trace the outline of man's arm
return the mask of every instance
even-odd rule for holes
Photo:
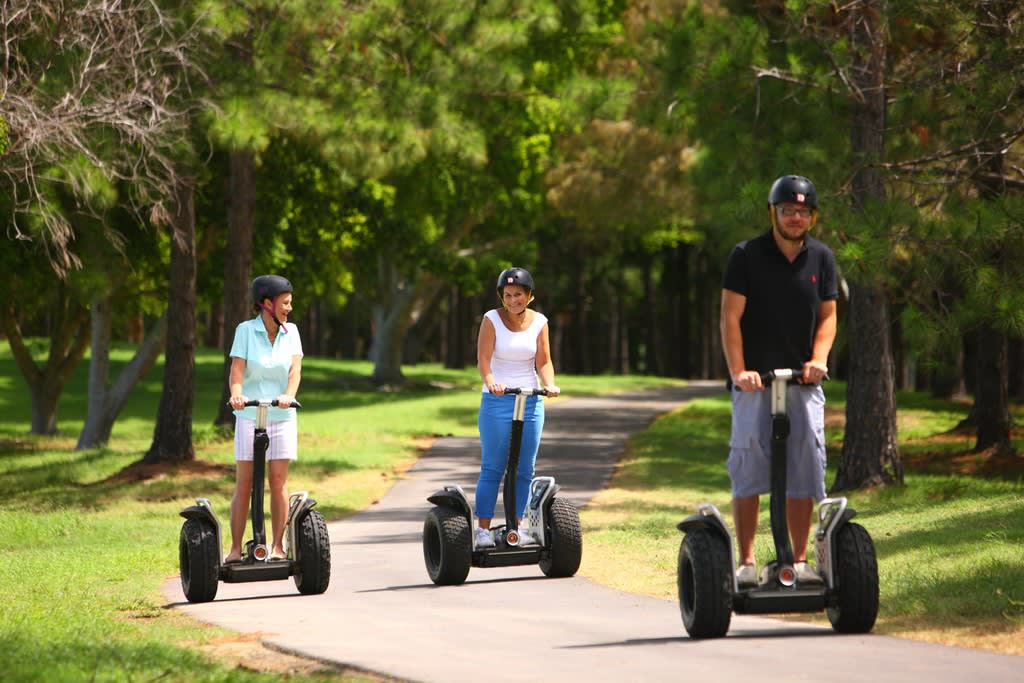
[[[828,357],[835,339],[837,326],[837,300],[825,300],[820,303],[818,317],[818,325],[814,336],[811,359],[804,365],[804,381],[819,381],[827,372]],[[814,376],[816,371],[820,373],[820,377]]]
[[[746,370],[742,334],[740,322],[746,305],[746,296],[730,290],[723,288],[721,301],[720,326],[724,355],[733,384],[742,390],[754,390],[762,387],[759,372]]]

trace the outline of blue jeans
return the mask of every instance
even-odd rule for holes
[[[475,492],[475,513],[478,518],[489,519],[494,517],[499,485],[503,477],[508,460],[513,411],[515,399],[513,395],[497,396],[483,391],[481,400],[478,422],[481,444],[481,469]],[[544,402],[537,396],[529,396],[526,400],[523,434],[516,480],[516,516],[522,518],[527,504],[530,484],[532,480],[544,422]]]

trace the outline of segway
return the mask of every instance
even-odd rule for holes
[[[278,405],[276,400],[250,400],[244,405],[257,407],[253,454],[253,476],[250,505],[253,538],[246,542],[242,558],[239,562],[221,563],[221,525],[209,500],[197,497],[196,504],[185,509],[179,514],[186,519],[180,532],[179,557],[182,589],[189,602],[206,602],[215,599],[219,581],[234,583],[279,580],[292,577],[299,592],[307,595],[325,593],[330,579],[331,557],[327,526],[321,514],[311,509],[317,504],[305,491],[292,493],[289,498],[289,507],[284,545],[287,556],[283,560],[270,559],[264,524],[264,476],[269,437],[266,429],[268,407]],[[292,401],[291,407],[302,408],[298,402]]]
[[[879,582],[875,548],[867,530],[850,520],[856,514],[844,497],[826,498],[819,504],[815,546],[818,570],[824,583],[801,585],[797,580],[786,514],[786,443],[790,425],[786,410],[786,391],[788,382],[802,376],[802,369],[777,369],[760,376],[765,386],[771,381],[771,467],[770,522],[777,557],[763,569],[757,587],[740,589],[736,578],[732,536],[722,516],[712,503],[700,504],[697,513],[676,525],[685,534],[679,550],[677,579],[680,610],[686,631],[693,638],[723,637],[729,629],[731,614],[758,614],[826,611],[834,630],[843,633],[867,633],[873,628],[879,607]]]
[[[535,477],[531,482],[526,514],[530,535],[537,541],[536,545],[522,545],[516,515],[516,477],[523,434],[526,400],[529,395],[547,395],[547,390],[510,388],[504,393],[514,395],[514,407],[508,458],[503,480],[504,525],[490,528],[496,544],[490,548],[477,548],[475,539],[476,520],[467,496],[459,485],[447,484],[426,499],[435,505],[426,515],[422,536],[424,560],[428,574],[435,585],[459,585],[465,581],[471,567],[487,568],[537,564],[547,577],[570,577],[579,569],[582,555],[582,534],[578,508],[570,501],[556,496],[560,489],[552,476]]]

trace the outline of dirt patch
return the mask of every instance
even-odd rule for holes
[[[187,479],[196,478],[212,478],[224,476],[233,476],[235,471],[234,465],[198,460],[190,460],[162,463],[146,463],[139,461],[128,466],[104,480],[101,484],[119,484],[150,483],[171,477]]]
[[[264,634],[254,633],[213,638],[209,642],[196,646],[200,651],[220,663],[259,673],[267,673],[282,676],[303,675],[324,675],[341,676],[343,680],[349,680],[347,674],[358,674],[358,678],[369,681],[384,681],[389,680],[359,671],[309,658],[295,656],[266,646],[261,641]]]
[[[989,478],[1016,479],[1024,474],[1024,455],[1012,449],[989,448],[981,451],[967,450],[939,452],[929,451],[903,456],[902,460],[906,469],[935,474],[959,474],[967,476]]]
[[[976,435],[974,427],[961,425],[949,431],[913,440],[913,452],[902,448],[901,461],[905,471],[945,475],[957,474],[967,476],[988,478],[1016,479],[1024,475],[1024,454],[1012,448],[993,448],[977,451],[973,449]],[[826,408],[825,420],[826,428],[842,430],[845,426],[845,414],[842,410]],[[1024,428],[1013,428],[1011,432],[1011,439],[1019,443],[1024,437]]]

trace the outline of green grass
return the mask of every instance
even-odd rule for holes
[[[29,437],[30,411],[26,388],[5,344],[0,349],[0,541],[5,560],[0,576],[0,650],[4,655],[4,681],[280,681],[280,674],[258,673],[237,667],[216,645],[234,639],[228,631],[200,624],[165,605],[158,586],[177,572],[178,512],[200,495],[209,497],[225,520],[233,484],[232,444],[211,427],[221,393],[221,354],[204,349],[197,358],[193,433],[198,463],[186,468],[152,472],[144,480],[133,467],[150,445],[163,380],[159,366],[137,387],[115,427],[109,447],[78,452],[73,449],[85,417],[87,364],[80,365],[60,401],[57,437]],[[432,364],[405,368],[409,383],[404,389],[375,389],[365,379],[372,369],[369,363],[305,358],[299,398],[305,406],[300,417],[300,455],[290,472],[289,488],[314,490],[319,509],[330,520],[370,506],[416,458],[417,448],[436,435],[475,435],[480,384],[474,367],[453,372]],[[651,377],[558,377],[564,392],[577,395],[634,389],[679,382]],[[301,671],[286,674],[289,680],[380,680],[355,672]],[[114,373],[129,360],[131,349],[118,349],[113,355]]]
[[[877,632],[1024,654],[1024,457],[999,477],[983,478],[959,473],[974,441],[969,435],[944,435],[964,417],[969,406],[903,393],[898,397],[901,451],[909,461],[930,453],[931,466],[922,473],[907,463],[904,486],[847,494],[858,513],[857,519],[873,537],[879,559],[881,603]],[[699,502],[715,503],[731,523],[729,481],[725,466],[730,424],[728,396],[698,400],[657,421],[648,431],[631,438],[629,451],[611,484],[582,514],[587,545],[582,572],[598,581],[628,591],[675,599],[676,556],[681,536],[674,525],[694,512]],[[764,495],[756,551],[760,565],[774,555]],[[834,469],[840,455],[842,427],[829,428],[829,484],[834,480]],[[829,408],[842,414],[844,386],[837,382],[829,387]]]

